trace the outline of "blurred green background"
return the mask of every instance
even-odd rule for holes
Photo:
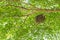
[[[0,40],[60,40],[60,12],[46,12],[42,11],[41,13],[41,11],[33,12],[32,15],[28,16],[21,16],[24,15],[31,13],[35,8],[34,7],[45,9],[60,9],[60,0],[1,0],[0,3]],[[36,16],[40,14],[44,14],[45,16],[46,17],[44,22],[37,24],[36,25],[35,18]],[[27,8],[28,9],[20,8],[23,7]],[[32,9],[32,10],[28,10],[29,8]],[[13,5],[15,6],[10,6]],[[32,3],[32,7],[31,5]]]

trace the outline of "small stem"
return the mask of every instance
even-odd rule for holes
[[[13,6],[17,8],[28,10],[33,10],[31,13],[24,15],[21,16],[28,16],[35,13],[37,12],[35,11],[39,12],[37,11],[46,12],[60,12],[60,9],[41,9],[37,8],[31,9],[33,8],[29,9],[31,8],[26,8],[21,6],[9,5],[9,4],[5,6]],[[31,4],[30,3],[30,5],[31,5]],[[32,6],[33,6],[33,5],[32,4]]]

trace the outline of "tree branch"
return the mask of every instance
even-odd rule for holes
[[[20,9],[25,9],[25,10],[33,10],[34,12],[31,12],[32,13],[26,14],[26,15],[22,15],[22,16],[28,16],[34,13],[37,11],[38,12],[38,11],[41,11],[41,12],[60,12],[60,9],[39,9],[39,8],[37,8],[36,7],[33,9],[32,8],[26,8],[21,6],[9,5],[9,4],[5,6],[13,6],[17,8],[20,8]],[[30,3],[29,5],[31,5]],[[33,6],[33,5],[32,6]],[[34,10],[35,10],[35,11]]]

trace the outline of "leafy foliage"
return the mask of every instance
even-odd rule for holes
[[[9,0],[4,0],[0,2],[0,40],[60,40],[60,14],[59,10],[57,11],[59,12],[56,12],[52,10],[54,12],[46,11],[46,12],[43,10],[39,11],[41,10],[36,10],[37,8],[40,9],[38,8],[47,9],[56,9],[54,10],[58,9],[59,9],[60,6],[60,4],[59,3],[55,3],[59,1],[60,0],[28,0],[27,4],[26,2],[25,4],[24,1],[27,2],[25,0],[21,0],[21,3],[20,0],[16,1],[18,0],[13,0],[7,1]],[[35,18],[37,15],[41,15],[39,14],[44,14],[46,18],[45,18],[44,22],[37,24],[35,20]],[[27,15],[28,14],[30,15]]]

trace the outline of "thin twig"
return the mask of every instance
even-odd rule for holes
[[[21,8],[26,10],[36,10],[36,11],[43,11],[43,12],[60,12],[60,9],[40,9],[40,8],[35,8],[33,9],[32,8],[30,9],[30,8],[26,8],[21,6],[9,5],[9,6],[14,6],[15,7]],[[8,6],[8,5],[7,5]]]
[[[60,12],[60,9],[40,9],[35,7],[34,9],[30,8],[32,9],[29,8],[26,8],[21,6],[9,5],[9,4],[5,6],[13,6],[17,8],[28,10],[34,10],[38,12],[38,11],[45,12]],[[24,16],[28,16],[36,12],[33,12],[25,15],[21,15]],[[27,4],[27,3],[26,2],[26,4]],[[31,4],[30,3],[30,5],[31,5]],[[33,6],[33,5],[32,4],[32,6]]]

